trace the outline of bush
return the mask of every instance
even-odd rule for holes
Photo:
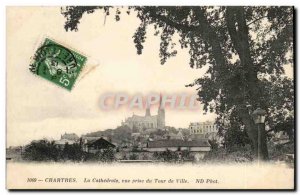
[[[218,148],[218,144],[216,140],[208,140],[208,141],[211,146],[211,150],[217,150]]]
[[[82,151],[82,149],[80,145],[75,143],[75,144],[70,145],[67,143],[62,147],[57,146],[54,141],[42,140],[38,140],[40,141],[35,141],[30,143],[30,144],[25,147],[25,151],[23,155],[23,159],[27,160],[36,161],[66,161],[64,160],[80,161],[84,159],[86,154]]]
[[[66,143],[63,149],[62,155],[62,159],[66,160],[79,161],[83,160],[84,158],[85,153],[83,152],[81,147],[80,145],[75,143],[75,144],[70,145],[67,143]]]
[[[153,155],[154,158],[158,160],[162,160],[166,162],[178,161],[179,160],[179,156],[177,152],[169,151],[171,150],[165,150],[167,151],[159,152],[155,152]]]
[[[101,152],[101,157],[100,161],[107,162],[111,162],[115,160],[115,151],[113,149],[109,148],[110,149],[106,149]]]
[[[58,158],[61,156],[61,152],[55,145],[53,141],[51,142],[47,140],[40,140],[38,141],[34,141],[29,144],[30,145],[25,146],[25,150],[23,155],[23,159],[27,160],[36,161],[57,161],[61,158]]]
[[[115,151],[112,149],[108,149],[97,152],[99,153],[93,154],[87,153],[83,151],[81,145],[76,143],[71,145],[67,143],[62,147],[57,146],[53,141],[51,142],[47,140],[40,140],[38,141],[32,142],[28,145],[25,147],[25,151],[23,155],[23,159],[33,161],[64,161],[68,160],[75,161],[94,161],[111,162],[115,160]]]
[[[294,144],[293,142],[285,144],[281,144],[275,145],[274,143],[270,142],[269,144],[268,142],[269,156],[270,160],[285,160],[285,155],[288,154],[294,154]]]
[[[138,159],[138,155],[134,153],[132,153],[131,155],[130,153],[129,160],[137,160]]]
[[[233,146],[229,149],[221,148],[215,149],[217,150],[212,150],[205,155],[203,160],[206,161],[225,162],[249,162],[253,160],[253,156],[250,145],[240,146],[234,145],[236,146]]]
[[[138,152],[139,151],[138,146],[133,146],[132,151],[133,152]]]
[[[182,154],[182,159],[185,160],[192,160],[193,158],[193,157],[191,154],[190,156],[190,152],[186,150],[184,150],[180,153]]]
[[[96,161],[107,162],[111,162],[115,160],[115,154],[114,150],[109,148],[110,149],[106,149],[98,152],[94,154],[89,154],[89,156],[87,160]]]

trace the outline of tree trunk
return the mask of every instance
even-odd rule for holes
[[[263,124],[258,125],[254,123],[251,113],[248,112],[246,105],[250,103],[254,108],[261,104],[261,101],[259,89],[259,81],[257,77],[257,70],[255,69],[253,59],[252,59],[250,50],[249,29],[246,23],[245,12],[244,7],[228,7],[226,13],[226,20],[228,31],[233,43],[233,45],[241,61],[241,65],[245,72],[242,76],[243,80],[241,83],[244,89],[247,89],[247,92],[244,91],[244,102],[240,106],[240,116],[246,128],[249,137],[252,143],[252,148],[256,158],[260,160],[268,160],[268,154],[265,129]]]

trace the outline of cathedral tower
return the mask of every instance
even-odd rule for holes
[[[147,101],[146,107],[146,111],[145,116],[151,116],[150,109],[150,107]]]
[[[162,97],[160,94],[160,102],[158,110],[157,121],[157,127],[160,129],[164,129],[165,127],[165,111],[162,105]]]

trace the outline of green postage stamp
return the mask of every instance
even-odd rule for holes
[[[87,61],[86,57],[52,40],[46,38],[40,47],[36,51],[34,55],[32,63],[30,65],[30,71],[35,74],[56,84],[70,91],[73,87],[80,72]]]

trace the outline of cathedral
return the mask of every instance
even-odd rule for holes
[[[134,114],[130,117],[126,118],[124,122],[122,122],[122,125],[126,125],[131,128],[131,129],[136,128],[139,130],[150,129],[164,129],[165,127],[165,111],[163,107],[162,109],[161,102],[161,98],[160,100],[160,104],[159,106],[157,115],[155,115],[151,116],[150,109],[151,108],[147,105],[145,116],[139,116]]]

